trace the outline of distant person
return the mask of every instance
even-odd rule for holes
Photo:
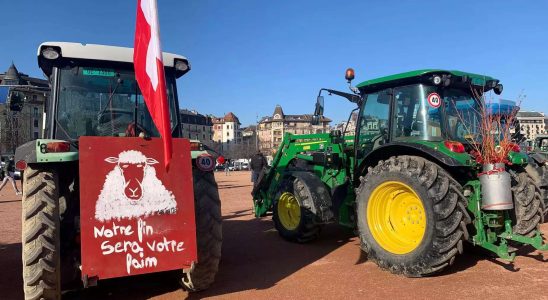
[[[226,160],[224,165],[225,169],[225,176],[228,176],[230,172],[229,166],[230,166],[229,160]]]
[[[263,154],[262,154],[260,150],[258,150],[256,154],[251,158],[250,167],[252,172],[251,176],[251,180],[253,183],[255,188],[256,184],[257,186],[259,175],[263,169],[267,167],[267,161]]]
[[[15,165],[14,158],[15,157],[11,156],[8,161],[4,163],[3,170],[5,176],[1,184],[0,185],[0,192],[9,180],[10,181],[11,181],[13,187],[16,192],[16,195],[21,195],[22,193],[18,190],[15,179],[14,180]]]

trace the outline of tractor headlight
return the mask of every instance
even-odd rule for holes
[[[494,88],[493,87],[494,92],[496,95],[500,95],[503,91],[503,85],[501,84],[496,84]]]
[[[42,49],[41,53],[43,57],[50,60],[54,60],[60,57],[60,54],[58,50],[52,47],[47,47],[43,49]]]
[[[176,60],[175,63],[175,68],[178,72],[182,72],[185,73],[189,70],[189,66],[187,61],[183,60]]]
[[[442,81],[442,78],[440,76],[436,75],[434,77],[433,75],[432,81],[435,85],[439,85]]]

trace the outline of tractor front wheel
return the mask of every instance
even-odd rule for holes
[[[320,226],[318,218],[314,213],[315,210],[314,197],[313,193],[323,187],[316,183],[309,182],[308,184],[300,178],[290,177],[282,182],[279,190],[273,204],[273,219],[275,227],[281,236],[288,241],[303,243],[317,239],[320,233]]]
[[[436,164],[417,156],[396,156],[384,161],[380,161],[377,166],[369,168],[367,175],[362,178],[357,193],[357,210],[358,226],[362,250],[368,254],[368,258],[385,270],[411,277],[419,277],[433,274],[452,264],[456,256],[463,252],[463,242],[469,236],[465,225],[471,221],[466,209],[466,200],[461,192],[462,188],[446,171]]]
[[[218,266],[221,258],[222,236],[222,227],[221,204],[218,192],[218,187],[212,172],[204,172],[197,169],[193,169],[194,194],[195,204],[195,215],[197,240],[198,262],[187,272],[183,273],[182,283],[185,289],[192,291],[198,291],[206,289],[213,283],[218,270]]]
[[[58,174],[53,170],[44,170],[30,166],[24,170],[22,209],[22,237],[23,251],[22,255],[24,292],[25,300],[44,299],[60,299],[61,288],[60,257],[60,231]]]

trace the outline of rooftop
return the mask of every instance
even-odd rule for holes
[[[6,72],[0,74],[0,85],[18,85],[34,87],[47,88],[49,87],[47,80],[31,77],[26,74],[19,72],[13,62],[8,68]]]
[[[387,85],[393,85],[398,84],[416,79],[427,77],[434,75],[444,75],[444,74],[461,77],[465,76],[469,77],[473,85],[483,86],[488,81],[494,80],[498,82],[498,80],[488,76],[477,74],[453,70],[429,69],[423,69],[421,70],[417,70],[385,76],[361,82],[357,86],[357,88],[371,90],[379,89]]]
[[[517,113],[517,117],[520,118],[543,118],[545,117],[544,113],[531,111],[520,111]]]

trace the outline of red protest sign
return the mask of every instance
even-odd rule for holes
[[[102,279],[178,269],[187,268],[197,259],[196,248],[196,238],[190,145],[187,139],[174,139],[174,150],[169,172],[163,166],[164,160],[162,142],[158,137],[148,141],[141,138],[81,137],[79,141],[80,167],[80,194],[82,275]]]

